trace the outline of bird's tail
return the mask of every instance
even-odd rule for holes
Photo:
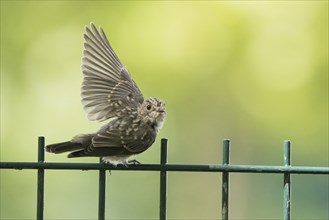
[[[64,142],[48,145],[45,148],[47,152],[54,153],[56,154],[61,153],[75,151],[84,149],[84,146],[80,143],[76,143],[69,141],[65,142]]]

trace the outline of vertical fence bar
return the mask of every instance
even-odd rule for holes
[[[163,170],[161,170],[160,173],[160,220],[166,220],[167,208],[166,209],[167,202],[166,204],[167,196],[167,171]],[[161,152],[160,161],[161,165],[166,165],[167,163],[167,144],[168,140],[166,139],[161,139]]]
[[[43,220],[44,216],[44,169],[38,169],[37,182],[37,220]],[[40,136],[39,138],[38,136],[38,161],[39,163],[43,163],[44,162],[45,154],[44,150],[45,142],[45,138]]]
[[[223,172],[222,175],[222,219],[224,220],[228,220],[228,211],[229,193],[229,172]],[[229,164],[230,148],[230,140],[226,139],[223,143],[223,165],[227,165]]]
[[[283,219],[286,220],[290,220],[291,216],[291,180],[290,173],[288,172],[286,173],[284,173],[284,190],[283,206]],[[284,141],[284,165],[286,166],[290,166],[291,164],[291,146],[290,141]]]
[[[99,195],[98,212],[98,219],[101,220],[105,220],[105,199],[106,177],[106,170],[99,170]],[[102,158],[100,158],[100,163],[102,163]]]

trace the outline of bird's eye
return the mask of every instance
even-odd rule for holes
[[[146,109],[147,107],[147,110],[151,110],[151,105],[147,105]]]

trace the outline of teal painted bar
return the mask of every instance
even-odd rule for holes
[[[98,219],[101,220],[105,220],[105,198],[106,192],[105,194],[106,186],[106,170],[102,169],[100,169],[99,172],[99,194],[98,211]],[[100,163],[102,163],[102,159],[100,159]]]
[[[98,170],[103,169],[107,170],[138,171],[166,171],[189,172],[224,172],[249,173],[275,173],[282,174],[288,172],[292,174],[329,174],[329,167],[319,167],[297,166],[275,166],[253,165],[231,165],[209,164],[202,164],[198,165],[194,164],[168,164],[164,165],[156,164],[143,164],[131,165],[127,167],[119,165],[115,167],[109,164],[89,163],[64,163],[46,162],[42,163],[32,162],[0,162],[0,169],[15,169],[19,170],[26,169],[45,169],[68,170]]]
[[[224,171],[222,174],[222,220],[228,220],[229,208],[229,173],[228,171]],[[230,140],[224,140],[223,145],[223,165],[225,166],[229,165],[230,149]]]
[[[40,167],[38,168],[37,179],[37,215],[36,213],[37,218],[35,219],[39,220],[43,220],[44,218],[44,168]],[[44,150],[45,142],[45,138],[43,137],[39,137],[38,140],[38,163],[36,164],[43,164],[45,159],[45,154]]]
[[[283,195],[283,219],[286,220],[290,220],[291,216],[291,177],[289,172],[285,172],[287,173],[284,173],[284,186]],[[290,166],[291,164],[291,146],[290,141],[284,141],[284,165],[286,166]]]
[[[166,220],[167,218],[167,171],[165,170],[161,170],[160,173],[160,210],[159,219],[162,220]],[[167,139],[161,139],[161,150],[160,161],[161,165],[166,165],[167,163]]]

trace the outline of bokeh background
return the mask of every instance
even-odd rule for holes
[[[83,44],[83,27],[91,22],[103,27],[114,49],[121,60],[127,67],[146,97],[153,96],[166,100],[167,120],[153,147],[136,158],[144,163],[158,163],[160,154],[159,141],[163,136],[169,139],[169,163],[210,164],[221,163],[223,138],[231,138],[231,164],[283,165],[283,140],[292,140],[292,164],[302,166],[328,166],[328,1],[263,1],[174,2],[133,1],[121,2],[91,1],[1,1],[1,161],[37,161],[37,137],[44,134],[47,144],[67,140],[80,133],[96,131],[101,125],[87,120],[80,101],[80,88],[82,77],[80,69]],[[98,171],[60,171],[52,170],[46,172],[45,219],[96,219],[97,213]],[[159,174],[155,172],[124,172],[114,171],[107,175],[107,219],[158,219],[159,193]],[[168,219],[220,219],[221,175],[216,173],[176,173],[169,173],[168,210]],[[282,174],[231,174],[230,219],[282,219]],[[32,170],[1,170],[1,219],[34,219],[36,212],[36,172]],[[292,215],[294,219],[328,219],[328,175],[292,175]],[[98,162],[98,158],[69,159],[64,155],[46,154],[46,160],[56,162]]]

